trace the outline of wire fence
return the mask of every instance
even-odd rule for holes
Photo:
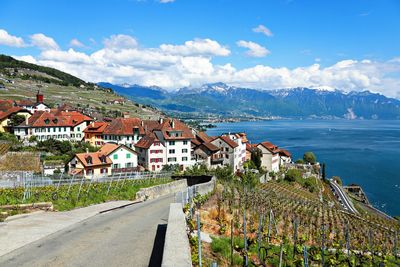
[[[170,178],[173,174],[170,172],[141,172],[134,171],[130,172],[125,172],[117,173],[112,175],[96,176],[86,177],[73,175],[73,176],[62,173],[55,175],[51,176],[39,175],[35,175],[29,172],[22,172],[16,179],[4,180],[0,180],[0,188],[18,188],[16,187],[30,188],[48,186],[54,186],[58,188],[63,185],[71,185],[84,183],[109,183],[130,180],[142,180],[160,178]]]

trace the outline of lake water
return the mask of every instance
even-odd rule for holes
[[[313,151],[320,162],[325,162],[328,177],[335,175],[340,176],[344,184],[354,183],[362,186],[370,201],[374,206],[392,215],[400,215],[400,121],[346,120],[276,120],[274,121],[244,122],[236,123],[218,123],[216,128],[208,129],[207,134],[212,135],[217,135],[228,132],[246,132],[248,138],[252,143],[256,143],[267,140],[291,152],[294,160],[301,158],[305,151]]]

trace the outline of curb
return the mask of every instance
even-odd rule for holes
[[[8,222],[24,218],[29,217],[36,214],[44,213],[46,211],[40,210],[39,211],[35,211],[30,213],[19,214],[11,216],[8,217],[4,219],[5,224],[7,222]]]

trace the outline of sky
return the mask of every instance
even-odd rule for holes
[[[22,60],[63,70],[87,81],[137,84],[149,86],[159,86],[170,90],[186,87],[195,87],[205,83],[222,82],[236,86],[264,89],[274,89],[296,87],[310,87],[331,90],[335,88],[345,91],[358,91],[369,90],[400,99],[400,0],[274,0],[131,0],[97,1],[57,0],[0,0],[0,52]]]

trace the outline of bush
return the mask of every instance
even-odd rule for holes
[[[342,185],[343,185],[341,178],[338,176],[333,176],[332,178],[337,184]]]
[[[302,178],[302,174],[300,170],[294,169],[289,169],[285,175],[285,178],[284,179],[290,182],[293,182]]]
[[[306,163],[315,164],[317,161],[317,159],[314,153],[312,152],[307,152],[303,155],[303,159]]]
[[[294,162],[297,164],[304,164],[305,163],[303,159],[298,159]]]

